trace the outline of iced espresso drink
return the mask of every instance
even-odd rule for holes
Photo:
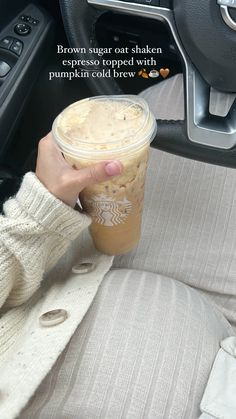
[[[92,218],[90,229],[93,240],[97,249],[107,254],[119,254],[127,252],[136,245],[140,237],[141,221],[143,204],[145,179],[150,143],[156,132],[156,122],[148,107],[147,103],[141,98],[134,96],[101,96],[76,102],[64,110],[55,120],[53,126],[53,136],[68,162],[78,169],[100,161],[117,159],[123,163],[124,169],[120,176],[112,178],[106,182],[85,188],[80,195],[80,200],[83,207]]]

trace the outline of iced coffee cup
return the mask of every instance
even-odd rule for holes
[[[137,96],[125,95],[121,96],[98,96],[76,102],[65,109],[54,121],[52,131],[54,140],[62,152],[66,160],[74,167],[78,169],[91,165],[100,161],[115,160],[120,160],[124,167],[122,174],[103,183],[90,186],[84,189],[80,195],[80,201],[82,206],[92,219],[90,230],[96,248],[101,252],[112,255],[125,253],[129,251],[138,243],[140,236],[146,171],[150,144],[156,133],[156,121],[145,101]]]

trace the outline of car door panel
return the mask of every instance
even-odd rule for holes
[[[0,39],[0,165],[4,163],[4,156],[14,133],[32,87],[39,73],[41,67],[47,58],[47,52],[49,51],[53,41],[53,20],[44,10],[30,3],[26,8],[22,9],[17,13],[14,16],[7,25],[1,26]],[[3,11],[7,10],[7,6],[1,0],[0,7]],[[14,51],[14,45],[20,47],[21,51]],[[8,46],[6,41],[11,41]],[[9,71],[4,73],[4,68]],[[29,33],[24,33],[27,29]],[[3,70],[1,74],[1,67]]]

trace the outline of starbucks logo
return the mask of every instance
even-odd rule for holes
[[[111,197],[101,194],[90,199],[85,202],[86,209],[93,219],[99,224],[106,226],[112,226],[124,223],[132,209],[132,203],[125,198],[118,201]]]

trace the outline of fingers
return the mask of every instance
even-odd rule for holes
[[[52,136],[52,134],[50,131],[48,134],[39,141],[39,148],[45,147],[50,148],[54,148],[55,146]]]
[[[95,164],[85,168],[81,168],[76,170],[67,163],[63,157],[60,151],[54,142],[51,132],[46,136],[41,141],[40,139],[38,150],[38,157],[36,170],[36,174],[40,172],[42,178],[42,173],[47,173],[51,180],[54,176],[57,184],[59,183],[59,179],[63,179],[63,184],[68,190],[74,187],[78,192],[82,191],[85,187],[98,183],[107,181],[112,177],[120,175],[123,169],[122,163],[119,161],[106,161]]]
[[[39,153],[42,149],[46,152],[47,152],[48,157],[51,156],[57,156],[63,159],[62,153],[61,152],[55,143],[53,139],[52,134],[50,131],[46,136],[39,141]]]
[[[117,176],[121,174],[123,169],[122,163],[119,161],[110,161],[98,163],[89,167],[81,169],[75,172],[76,177],[74,179],[78,185],[80,190],[84,189],[86,187],[97,183],[104,182],[108,180],[112,177]]]

